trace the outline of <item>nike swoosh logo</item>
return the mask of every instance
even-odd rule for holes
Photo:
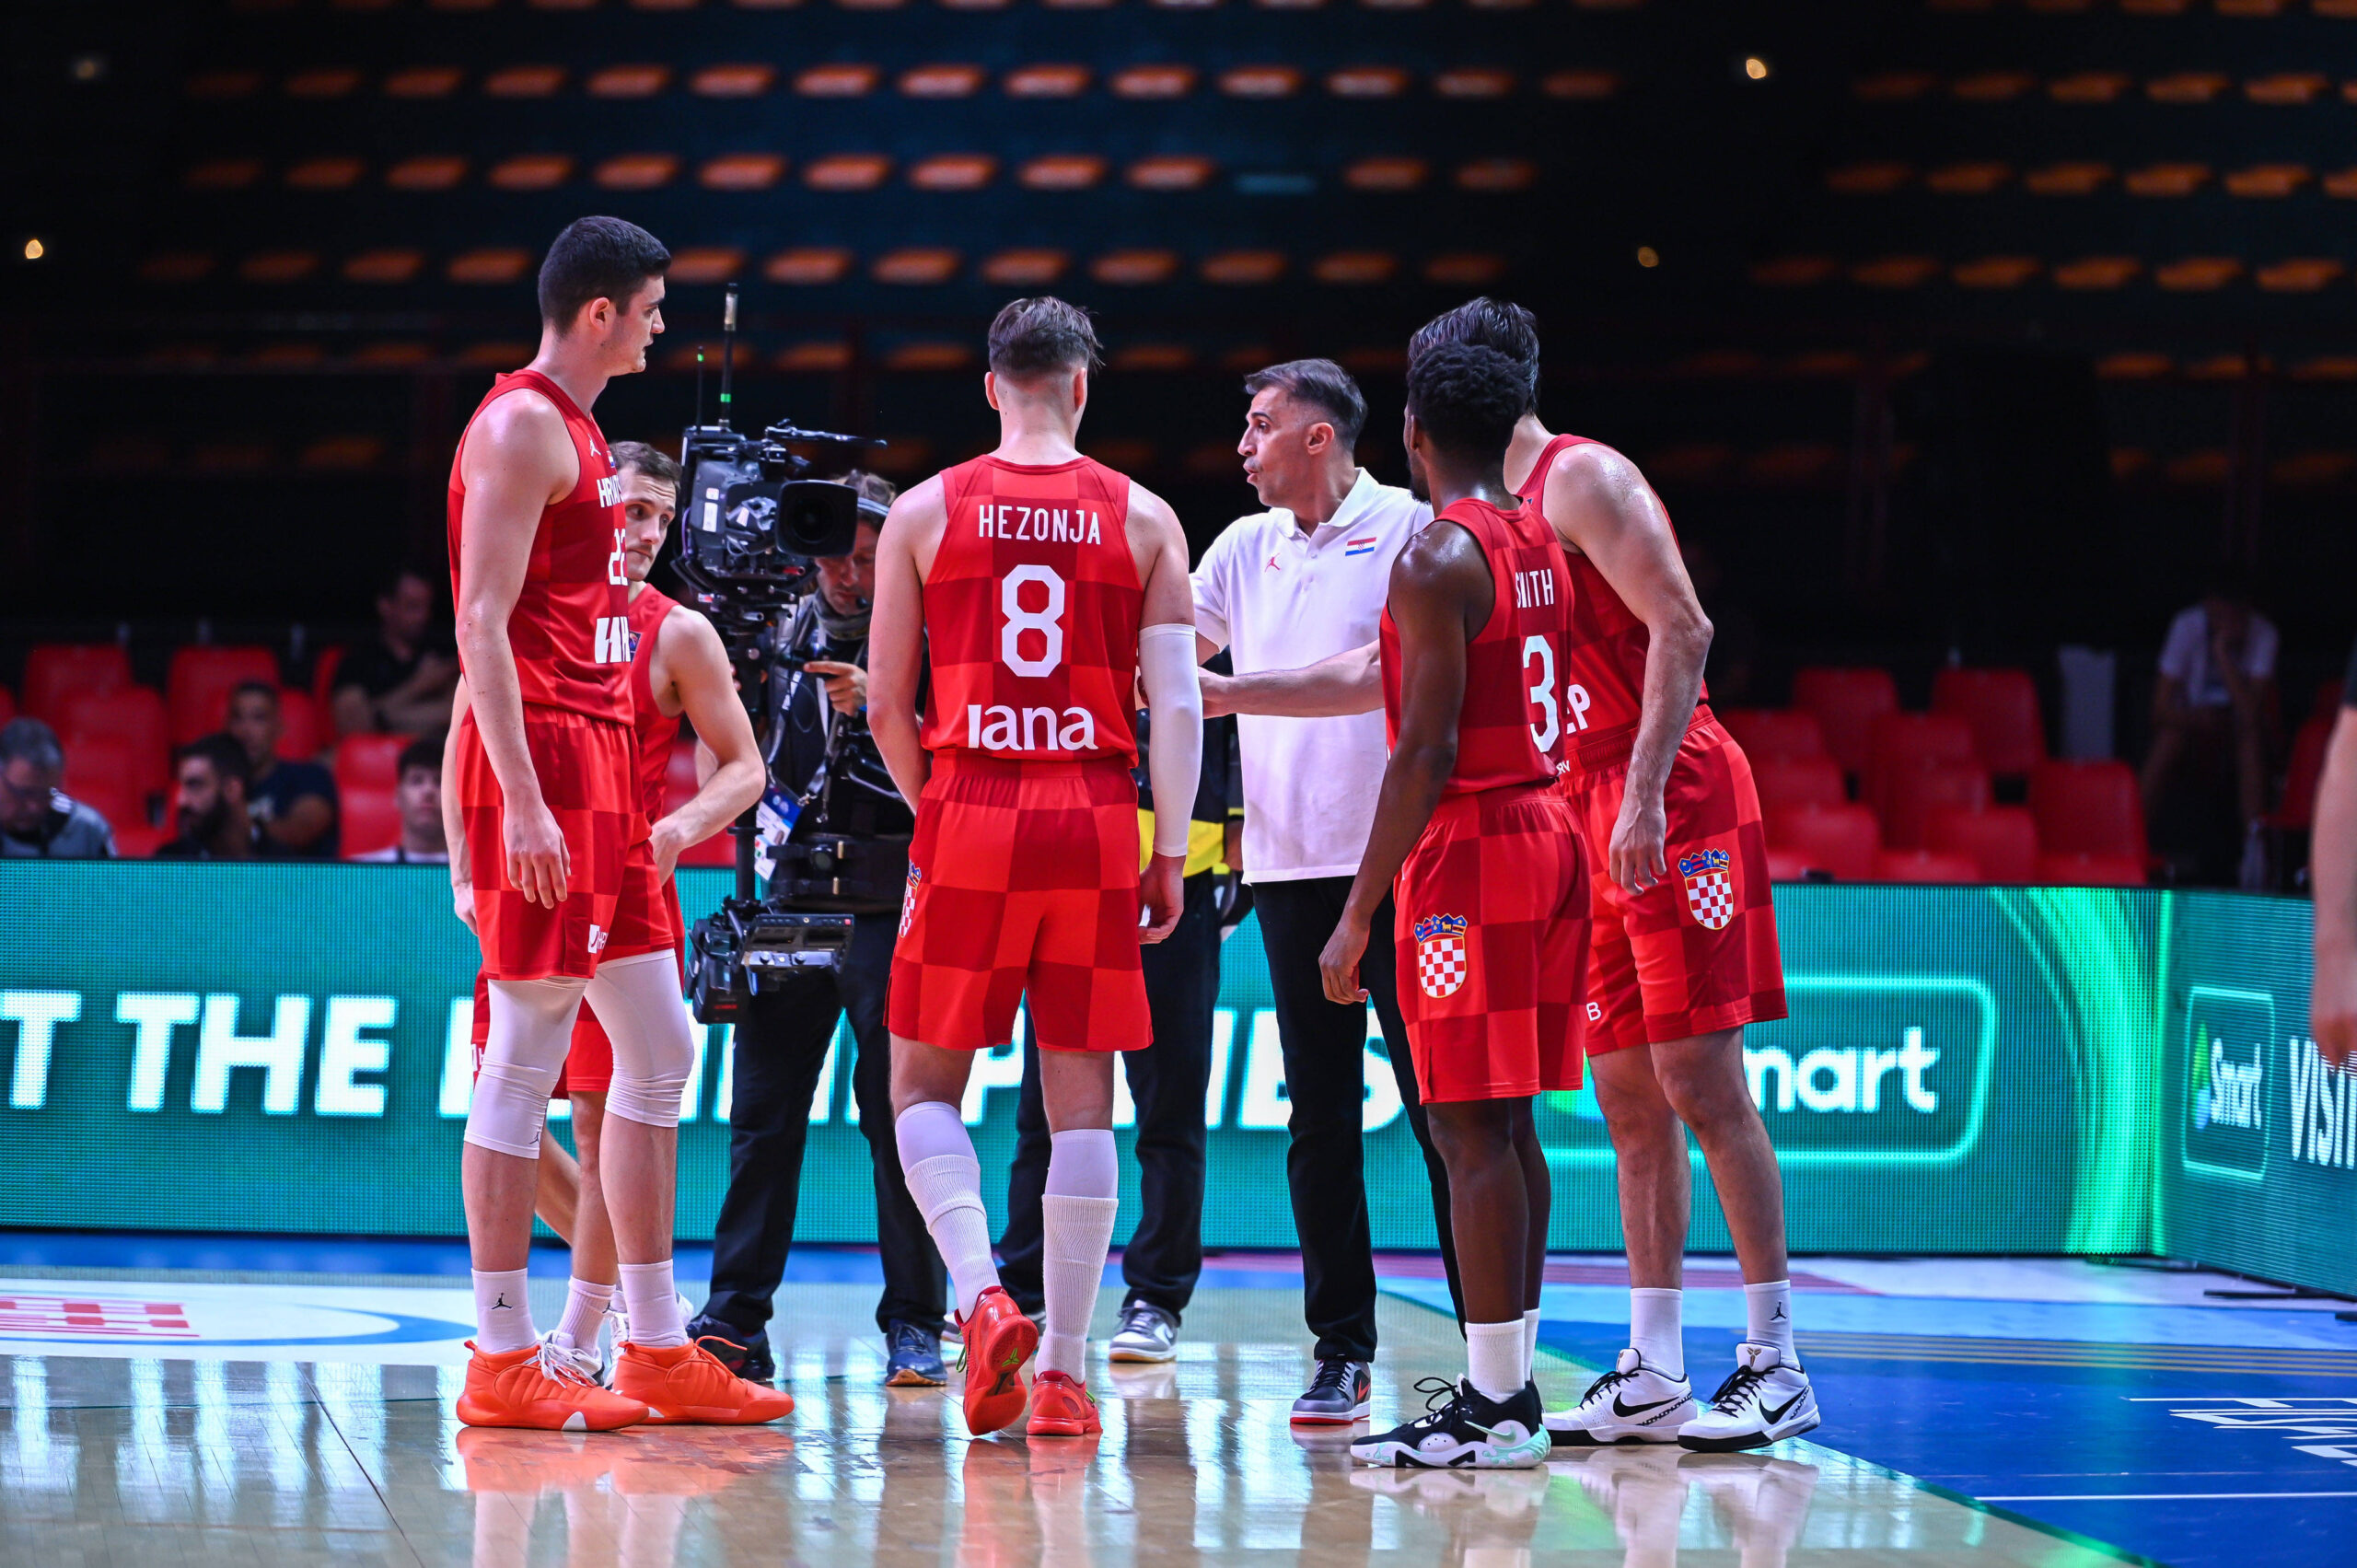
[[[1675,1398],[1645,1404],[1632,1406],[1623,1403],[1617,1395],[1613,1403],[1614,1413],[1620,1418],[1629,1419],[1678,1402]]]
[[[1763,1400],[1761,1408],[1764,1419],[1770,1424],[1780,1423],[1806,1396],[1805,1391],[1795,1395],[1782,1408],[1769,1408]]]

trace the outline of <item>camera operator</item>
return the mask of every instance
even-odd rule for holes
[[[730,1181],[715,1225],[711,1298],[689,1331],[742,1347],[737,1355],[714,1348],[743,1376],[762,1380],[774,1372],[765,1330],[791,1244],[813,1094],[841,1016],[847,1012],[857,1052],[851,1080],[861,1130],[871,1146],[885,1285],[876,1318],[888,1342],[888,1385],[937,1386],[946,1381],[938,1344],[945,1309],[943,1268],[902,1177],[889,1097],[889,1042],[883,1017],[913,820],[874,746],[865,724],[868,620],[877,533],[895,490],[874,476],[859,476],[860,517],[851,553],[818,558],[818,587],[786,613],[769,676],[772,787],[763,819],[789,827],[769,889],[789,910],[853,914],[855,927],[840,970],[811,970],[766,980],[735,1028]]]

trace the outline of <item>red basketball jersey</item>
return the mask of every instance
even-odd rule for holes
[[[1144,591],[1125,531],[1130,479],[1085,457],[1058,465],[1017,465],[985,455],[941,474],[947,523],[924,586],[924,621],[932,676],[923,744],[936,751],[959,751],[1020,761],[1135,760],[1133,690]]]
[[[627,617],[632,660],[629,681],[633,707],[640,787],[644,811],[650,823],[664,815],[670,755],[681,727],[681,716],[664,716],[656,702],[651,684],[652,657],[658,631],[668,615],[678,607],[678,603],[648,585],[629,602]]]
[[[1455,767],[1443,793],[1465,794],[1555,778],[1561,768],[1563,718],[1559,682],[1573,606],[1565,553],[1534,505],[1509,513],[1477,499],[1454,503],[1434,518],[1464,527],[1483,549],[1496,587],[1492,614],[1467,648],[1466,690],[1458,721],[1458,747]],[[1400,646],[1398,628],[1387,606],[1380,621],[1380,655],[1387,730],[1396,748],[1399,711]]]
[[[1607,770],[1629,760],[1638,727],[1650,635],[1648,628],[1630,609],[1586,555],[1566,551],[1573,603],[1563,672],[1564,722],[1569,732],[1566,757],[1570,775]],[[1557,455],[1573,447],[1596,443],[1586,437],[1557,435],[1544,449],[1517,494],[1528,506],[1540,508],[1545,479]],[[1706,687],[1698,699],[1696,720],[1708,716]]]
[[[469,423],[467,436],[493,401],[523,389],[545,395],[562,413],[578,459],[578,479],[568,495],[543,509],[533,540],[522,587],[509,619],[508,633],[524,703],[626,722],[630,718],[628,590],[621,547],[623,521],[615,462],[597,424],[551,378],[528,368],[499,376]],[[454,602],[459,601],[464,487],[459,458],[454,456],[447,495],[447,529]]]

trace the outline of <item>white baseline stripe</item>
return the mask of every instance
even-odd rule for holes
[[[2357,1497],[2357,1490],[2323,1492],[2136,1494],[2075,1494],[1987,1495],[1977,1497],[1977,1501],[1993,1503],[2064,1501],[2142,1501],[2289,1499]]]

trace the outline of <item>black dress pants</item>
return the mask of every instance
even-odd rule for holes
[[[1347,902],[1351,877],[1256,882],[1252,891],[1267,952],[1291,1110],[1287,1174],[1303,1260],[1306,1323],[1317,1337],[1316,1356],[1371,1360],[1376,1346],[1376,1288],[1364,1180],[1362,1139],[1366,1021],[1364,1005],[1336,1005],[1325,996],[1318,960]],[[1451,1229],[1446,1171],[1433,1144],[1415,1081],[1396,989],[1392,901],[1387,895],[1375,919],[1359,975],[1376,1012],[1405,1114],[1427,1167],[1440,1250],[1460,1324],[1465,1313]]]
[[[730,1181],[716,1222],[709,1314],[748,1333],[765,1329],[792,1242],[812,1097],[840,1016],[847,1012],[857,1050],[851,1080],[861,1128],[872,1156],[884,1289],[877,1317],[879,1330],[898,1319],[937,1331],[945,1312],[945,1272],[920,1211],[907,1191],[896,1144],[889,1085],[889,1038],[883,1019],[899,917],[891,913],[858,914],[842,969],[768,980],[736,1030],[732,1089]]]
[[[1135,1156],[1140,1168],[1141,1219],[1123,1250],[1124,1308],[1142,1300],[1180,1318],[1202,1270],[1202,1221],[1205,1178],[1206,1133],[1204,1106],[1209,1079],[1211,1032],[1219,981],[1219,926],[1213,898],[1215,877],[1208,872],[1186,878],[1182,915],[1169,937],[1141,951],[1155,1042],[1144,1050],[1120,1054],[1136,1113]],[[1041,1094],[1037,1048],[1027,1040],[1025,1070],[1017,1109],[1017,1141],[1010,1173],[1006,1227],[999,1246],[1002,1283],[1027,1313],[1037,1316],[1043,1306],[1041,1200],[1052,1144]]]

